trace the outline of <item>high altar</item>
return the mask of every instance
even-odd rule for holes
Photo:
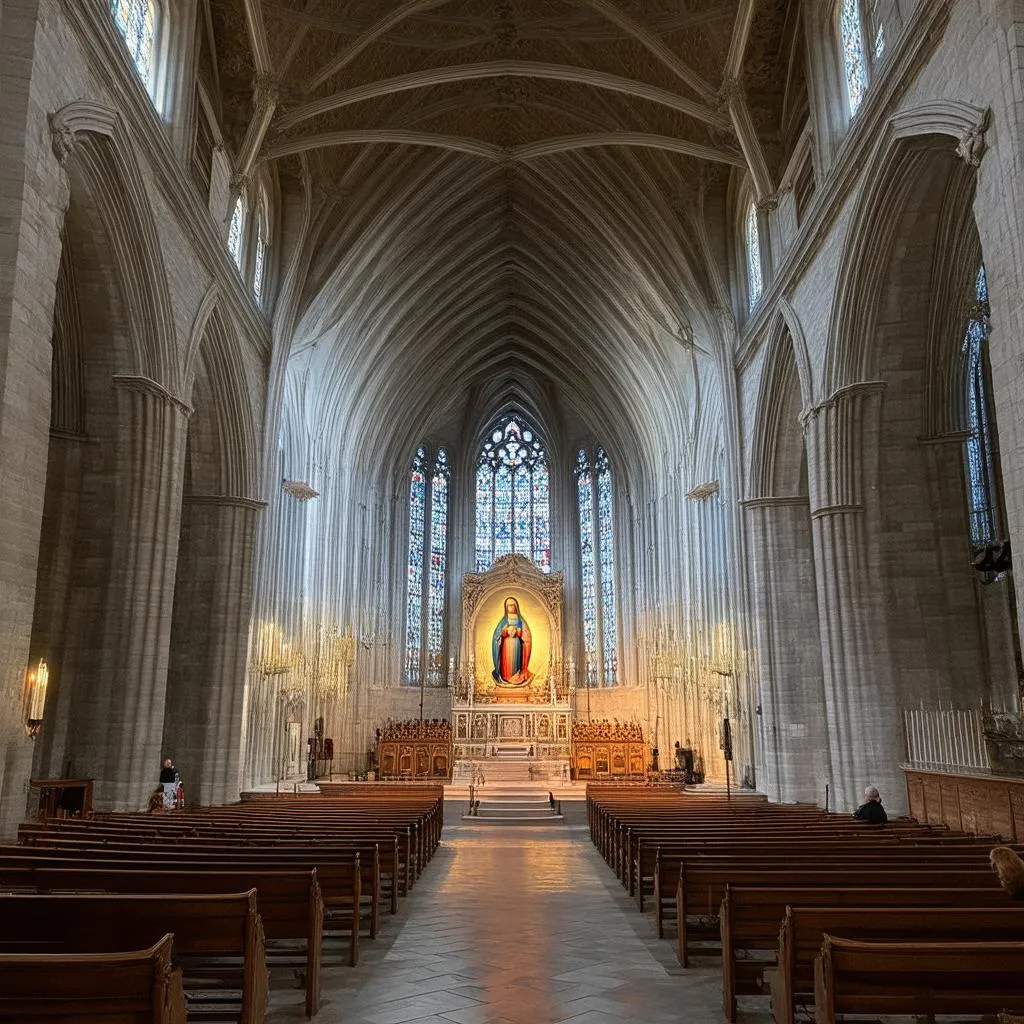
[[[463,579],[462,632],[459,663],[462,668],[453,690],[452,721],[455,759],[526,756],[554,760],[569,758],[575,674],[571,661],[567,671],[561,659],[563,574],[542,572],[522,554],[499,558],[489,572],[466,574]]]

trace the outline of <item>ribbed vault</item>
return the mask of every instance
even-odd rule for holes
[[[385,5],[369,0],[212,0],[209,26],[216,76],[240,185],[263,165],[277,173],[282,195],[302,198],[309,225],[285,256],[304,271],[291,277],[295,294],[277,299],[289,313],[290,369],[309,425],[342,448],[408,451],[417,434],[466,421],[481,393],[500,394],[508,381],[558,396],[558,403],[634,459],[656,458],[693,434],[699,372],[691,351],[696,326],[714,320],[712,310],[728,303],[719,248],[710,252],[707,239],[723,233],[701,221],[706,195],[724,196],[732,169],[749,171],[757,195],[770,194],[779,166],[778,135],[786,70],[777,55],[790,4],[784,0],[417,0]],[[758,85],[758,107],[748,104],[743,79]]]

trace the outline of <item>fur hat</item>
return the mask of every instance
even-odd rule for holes
[[[880,795],[878,789],[873,786],[867,786],[864,791],[864,796],[869,800],[879,799]]]
[[[1024,860],[1014,851],[1006,847],[994,847],[990,852],[990,862],[1002,886],[1013,899],[1024,899]]]

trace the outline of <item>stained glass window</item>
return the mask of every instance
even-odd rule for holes
[[[996,473],[992,445],[988,392],[988,373],[985,354],[989,320],[989,299],[985,269],[982,264],[975,279],[974,300],[971,305],[962,350],[965,363],[967,394],[967,417],[970,434],[966,442],[966,458],[969,489],[971,543],[977,546],[992,544],[996,539]]]
[[[521,418],[513,415],[505,417],[491,428],[481,449],[477,465],[476,488],[476,570],[482,572],[488,570],[496,559],[517,552],[531,559],[544,573],[551,570],[550,511],[549,471],[544,447],[533,429],[525,425]]]
[[[427,458],[426,452],[422,447],[417,449],[411,471],[409,497],[409,545],[408,552],[405,681],[411,685],[419,685],[423,642],[423,563],[426,520],[426,481],[425,470]]]
[[[847,92],[851,116],[856,113],[862,101],[867,85],[867,63],[865,54],[861,4],[861,0],[842,0],[840,15],[840,30]]]
[[[598,504],[598,527],[600,562],[602,631],[603,645],[604,680],[606,685],[617,684],[617,624],[615,602],[613,495],[609,460],[604,450],[599,446],[595,453],[595,463]]]
[[[404,683],[418,686],[422,678],[430,686],[445,686],[445,641],[447,554],[450,477],[449,457],[445,449],[439,447],[430,472],[430,457],[426,448],[421,446],[417,450],[412,465],[409,496],[410,512]]]
[[[253,274],[253,295],[257,302],[261,304],[266,268],[266,257],[268,245],[268,220],[267,203],[265,193],[261,193],[261,197],[258,209],[257,230]]]
[[[607,454],[601,447],[596,447],[593,462],[585,449],[578,450],[575,468],[580,535],[581,579],[581,606],[583,622],[584,676],[586,686],[612,686],[618,683],[613,502],[611,471]]]
[[[229,226],[227,245],[228,251],[236,265],[240,270],[242,263],[243,235],[243,201],[241,195],[235,201]]]
[[[140,78],[148,85],[150,81],[154,50],[156,13],[154,0],[110,0],[110,7],[115,25],[122,36]]]
[[[587,686],[595,685],[598,659],[598,620],[596,578],[596,553],[595,548],[593,479],[586,451],[580,450],[577,455],[576,470],[578,509],[580,525],[581,574],[581,599],[583,624],[584,668],[584,678]]]
[[[756,206],[752,201],[748,208],[745,224],[745,232],[748,284],[748,299],[749,309],[753,310],[761,296],[763,285],[761,249]]]

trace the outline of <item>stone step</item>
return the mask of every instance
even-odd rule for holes
[[[542,817],[487,817],[463,815],[461,820],[465,824],[469,824],[485,826],[537,826],[559,824],[564,820],[562,815],[554,815]]]
[[[475,816],[481,818],[500,818],[505,819],[530,820],[543,818],[547,819],[558,817],[552,808],[535,809],[528,811],[520,809],[509,809],[497,807],[480,807]]]

